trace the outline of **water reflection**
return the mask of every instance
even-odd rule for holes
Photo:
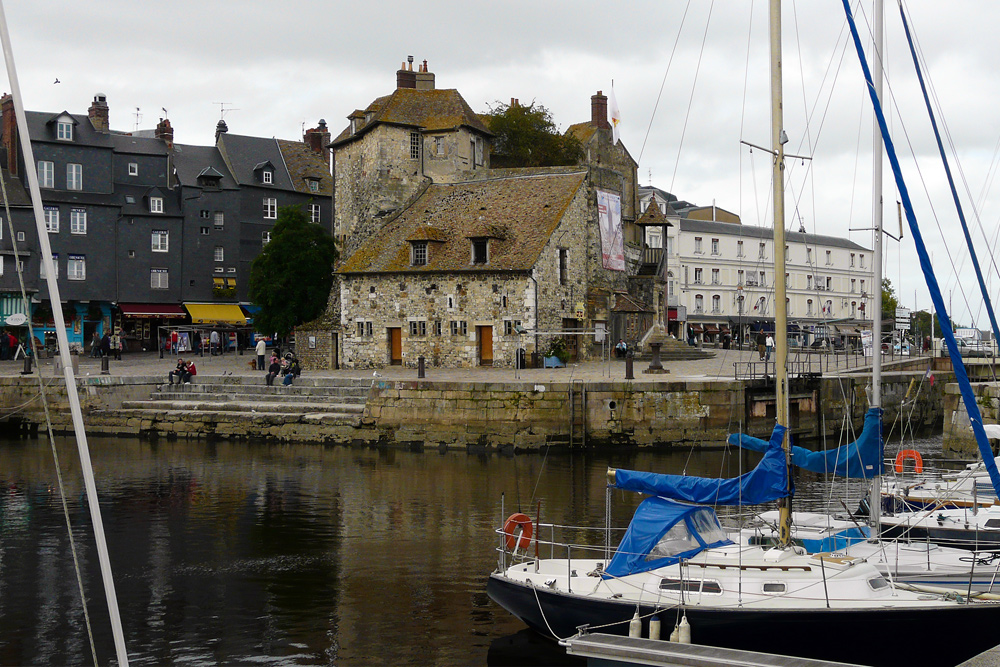
[[[495,566],[493,529],[501,520],[501,494],[508,514],[518,508],[547,521],[573,525],[603,525],[605,506],[605,475],[607,466],[732,477],[755,463],[716,451],[636,451],[508,457],[490,454],[432,453],[308,446],[231,444],[95,439],[90,442],[130,658],[136,665],[269,663],[287,665],[438,664],[551,664],[564,657],[557,646],[521,632],[524,626],[485,598],[485,577]],[[0,664],[73,664],[89,662],[90,653],[48,443],[18,441],[0,446]],[[99,660],[108,665],[114,654],[93,539],[74,447],[68,440],[58,442]],[[813,477],[799,475],[799,503],[813,506],[832,502],[832,495]],[[626,524],[639,498],[615,493],[613,523]],[[834,495],[860,498],[861,488],[845,487]]]

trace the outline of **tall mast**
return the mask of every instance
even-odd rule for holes
[[[781,30],[781,13],[780,0],[770,0],[771,99],[772,147],[774,154],[772,181],[773,185],[774,212],[773,233],[774,271],[775,353],[776,415],[777,423],[786,427],[790,426],[788,418],[787,357],[787,317],[785,269],[784,193],[783,189],[784,163],[784,142],[782,100]],[[791,493],[781,503],[779,518],[779,535],[781,546],[788,546],[791,541]],[[786,430],[782,445],[786,455],[786,464],[791,471],[791,454],[789,437]],[[789,486],[791,491],[791,474],[789,474]]]
[[[882,330],[882,258],[883,236],[882,232],[883,214],[882,178],[883,152],[882,135],[875,119],[873,133],[873,213],[874,231],[872,303],[872,387],[870,407],[881,408],[881,386],[882,364],[881,350]],[[874,93],[881,103],[883,88],[883,0],[875,0],[874,12],[872,68]],[[870,520],[874,536],[879,536],[880,530],[881,491],[880,467],[876,467],[876,474],[873,481],[869,502],[870,510]]]

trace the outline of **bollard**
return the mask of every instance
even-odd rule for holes
[[[21,372],[22,375],[32,374],[32,357],[28,356],[24,356],[24,364],[23,369]]]
[[[630,380],[634,379],[633,364],[633,352],[629,351],[626,355],[625,370],[625,379]]]
[[[418,363],[417,376],[419,380],[425,378],[425,360],[424,356],[418,356]]]
[[[110,357],[105,356],[101,358],[101,375],[110,375],[109,367]]]

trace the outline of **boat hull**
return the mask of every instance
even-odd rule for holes
[[[685,613],[691,626],[692,643],[714,646],[887,667],[904,664],[953,666],[996,645],[995,629],[1000,621],[1000,604],[978,604],[915,608],[888,607],[864,609],[767,609],[686,607]],[[590,630],[625,635],[637,606],[634,601],[600,599],[530,586],[495,573],[488,580],[487,591],[491,599],[539,633],[550,637],[565,638],[576,634],[578,626],[588,625]],[[668,635],[678,616],[676,607],[659,610],[664,636]],[[639,604],[644,636],[648,631],[648,616],[657,610],[648,605]]]

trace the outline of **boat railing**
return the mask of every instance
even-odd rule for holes
[[[550,559],[565,556],[566,560],[589,558],[606,562],[616,550],[614,546],[619,542],[626,528],[613,528],[586,526],[578,526],[538,522],[528,541],[524,539],[524,532],[515,530],[508,533],[503,526],[496,530],[499,544],[497,548],[501,570],[520,562],[536,562],[546,556]],[[522,547],[522,542],[528,542]]]

